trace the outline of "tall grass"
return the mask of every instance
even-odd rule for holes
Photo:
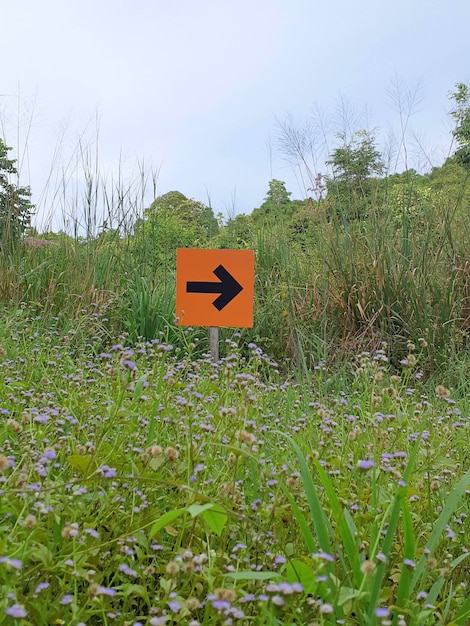
[[[250,242],[256,251],[255,328],[243,332],[246,340],[259,342],[284,368],[292,367],[306,376],[325,359],[341,361],[343,357],[363,349],[374,349],[385,340],[391,349],[394,364],[407,357],[407,343],[419,341],[423,351],[423,366],[427,373],[438,372],[468,345],[470,328],[470,289],[469,266],[470,215],[464,204],[468,199],[464,186],[459,194],[441,190],[431,191],[416,209],[412,176],[398,190],[384,184],[382,195],[376,193],[366,212],[363,207],[343,207],[332,197],[312,205],[306,233],[299,240],[288,219],[278,219],[258,226]],[[38,247],[31,247],[31,238],[0,257],[0,301],[5,304],[40,306],[43,314],[76,316],[81,309],[95,306],[110,334],[129,333],[133,340],[155,338],[167,327],[176,341],[186,341],[173,325],[175,268],[174,225],[169,228],[167,238],[157,237],[155,221],[149,229],[133,228],[145,218],[145,210],[156,195],[157,172],[147,171],[140,162],[129,180],[121,163],[117,175],[109,180],[100,172],[99,153],[79,144],[59,179],[50,178],[52,187],[43,197],[50,206],[50,223],[60,224],[67,233],[31,233]],[[463,385],[469,369],[465,362],[453,375]],[[223,233],[219,245],[227,244]],[[361,211],[361,219],[350,218]]]

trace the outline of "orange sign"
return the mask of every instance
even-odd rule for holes
[[[179,248],[177,252],[176,293],[176,315],[178,324],[186,326],[240,327],[253,327],[254,270],[254,252],[250,250],[202,249]]]

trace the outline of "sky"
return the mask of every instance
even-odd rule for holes
[[[149,179],[142,204],[151,203],[153,196],[176,190],[207,204],[227,217],[250,212],[264,201],[271,178],[283,180],[294,199],[307,196],[309,183],[291,163],[282,141],[282,126],[298,130],[308,126],[317,146],[311,170],[325,172],[324,136],[328,138],[327,151],[334,145],[336,131],[373,130],[381,147],[395,145],[393,164],[399,169],[406,165],[422,169],[441,164],[451,148],[450,92],[457,82],[470,82],[470,0],[226,0],[0,0],[3,63],[0,72],[0,132],[18,162],[22,184],[30,184],[37,207],[35,222],[40,229],[57,228],[64,202],[69,211],[83,190],[84,170],[98,172],[103,181],[125,181],[122,188],[135,189],[143,172]],[[406,152],[399,148],[401,136],[405,138]]]

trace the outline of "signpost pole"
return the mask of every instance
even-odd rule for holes
[[[209,332],[210,346],[210,350],[211,358],[213,363],[217,363],[219,360],[219,327],[210,327]]]

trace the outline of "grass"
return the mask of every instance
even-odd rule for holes
[[[190,340],[184,349],[166,343],[169,330],[161,329],[159,338],[150,341],[100,335],[94,311],[83,313],[67,326],[63,320],[19,310],[6,314],[0,326],[0,410],[3,419],[0,429],[0,611],[4,623],[31,624],[338,624],[468,624],[469,446],[470,395],[432,385],[420,375],[420,350],[413,347],[400,372],[390,365],[386,346],[350,361],[347,378],[321,365],[304,384],[285,379],[271,359],[257,346],[233,337],[226,342],[226,356],[216,365],[206,356],[197,356]]]
[[[11,247],[0,258],[0,416],[0,623],[45,626],[50,624],[205,625],[213,624],[300,625],[337,624],[419,626],[469,623],[468,579],[470,406],[469,315],[467,176],[457,185],[434,189],[421,180],[419,194],[409,182],[387,184],[379,205],[344,210],[330,198],[305,206],[296,223],[277,216],[262,226],[246,218],[240,245],[256,250],[255,327],[241,331],[221,329],[221,361],[215,365],[209,357],[206,329],[174,327],[175,246],[192,244],[195,230],[171,219],[144,220],[148,193],[155,193],[156,175],[147,176],[139,164],[137,179],[127,184],[121,174],[108,185],[89,151],[79,148],[77,155],[78,171],[65,171],[60,193],[51,194],[51,210],[59,206],[72,235],[43,234],[49,245]],[[234,231],[221,231],[206,246],[223,245]]]

